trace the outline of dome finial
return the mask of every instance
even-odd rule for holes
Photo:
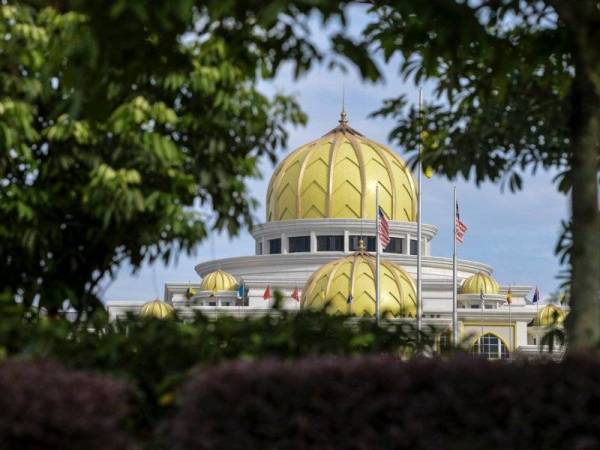
[[[347,125],[348,121],[347,114],[345,108],[345,83],[343,80],[342,85],[342,108],[339,122],[341,126],[342,125]]]

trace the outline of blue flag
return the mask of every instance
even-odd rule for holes
[[[539,301],[540,293],[538,288],[536,285],[536,287],[532,301],[532,303],[537,303]]]
[[[244,297],[245,291],[245,287],[244,283],[240,283],[240,285],[237,294],[238,299],[243,299]]]

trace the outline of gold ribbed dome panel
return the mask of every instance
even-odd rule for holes
[[[173,316],[174,312],[173,306],[165,302],[159,300],[156,300],[145,303],[140,310],[140,315],[143,317],[152,317],[161,319],[166,318]]]
[[[551,304],[550,304],[539,310],[535,317],[533,321],[533,326],[546,327],[555,325],[559,326],[562,325],[566,317],[566,313],[561,307]]]
[[[206,275],[202,280],[200,287],[200,291],[234,291],[238,289],[238,284],[236,279],[230,274],[220,269],[217,270]]]
[[[359,316],[374,316],[376,311],[375,296],[375,260],[373,256],[363,252],[359,252],[352,255],[330,262],[314,272],[305,285],[302,295],[301,308],[308,309],[321,310],[327,305],[326,312],[330,314],[351,314]],[[380,271],[381,281],[381,312],[383,316],[404,317],[416,317],[416,292],[413,280],[401,267],[393,263],[381,261]],[[348,295],[352,293],[352,303],[348,304]]]
[[[478,272],[464,280],[460,288],[460,294],[479,294],[482,292],[485,294],[499,294],[499,285],[493,277],[483,272]]]
[[[415,221],[417,212],[417,198],[415,184],[411,173],[405,162],[392,150],[365,137],[341,121],[340,125],[322,137],[295,150],[281,162],[272,176],[267,193],[267,221],[325,218],[375,218],[375,189],[379,186],[380,204],[392,221]]]

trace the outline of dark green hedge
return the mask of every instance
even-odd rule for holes
[[[29,362],[14,360],[0,362],[0,448],[20,450],[35,449],[78,449],[95,450],[132,448],[127,425],[129,393],[125,383],[107,376],[66,369],[57,364],[46,362]]]
[[[328,358],[297,361],[263,361],[255,363],[234,363],[213,370],[198,372],[180,393],[181,407],[164,428],[169,434],[168,447],[179,449],[412,449],[600,449],[600,361],[594,357],[575,359],[560,363],[491,363],[466,357],[447,360],[416,360],[406,363],[390,357]]]

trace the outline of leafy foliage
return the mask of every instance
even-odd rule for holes
[[[459,174],[478,183],[487,180],[506,182],[511,191],[522,188],[521,173],[527,169],[550,168],[564,169],[568,165],[570,112],[568,98],[573,77],[572,51],[566,43],[566,30],[558,24],[554,11],[540,3],[525,7],[519,1],[497,2],[484,2],[478,7],[451,1],[435,2],[403,2],[390,6],[385,2],[376,2],[372,9],[378,18],[365,29],[366,40],[380,49],[388,60],[398,54],[403,55],[400,71],[405,77],[413,77],[417,83],[424,79],[435,79],[437,99],[429,102],[421,113],[414,107],[406,108],[405,96],[388,100],[374,115],[397,117],[398,123],[390,136],[410,152],[414,151],[421,140],[423,145],[423,163],[440,173],[452,177]]]
[[[274,160],[275,151],[287,143],[286,124],[303,124],[306,118],[292,98],[282,95],[266,96],[256,88],[260,79],[271,77],[283,62],[292,61],[300,74],[321,57],[302,31],[301,20],[314,4],[299,2],[293,6],[276,1],[261,5],[214,2],[171,1],[101,2],[82,0],[50,2],[28,1],[0,5],[0,53],[0,170],[0,267],[3,287],[26,305],[36,302],[51,309],[60,308],[65,300],[81,311],[98,306],[98,283],[126,260],[136,269],[143,261],[168,260],[181,251],[191,251],[212,226],[234,233],[251,223],[253,204],[244,186],[248,177],[258,177],[256,160],[265,155]],[[339,12],[338,4],[323,7],[325,15]]]

